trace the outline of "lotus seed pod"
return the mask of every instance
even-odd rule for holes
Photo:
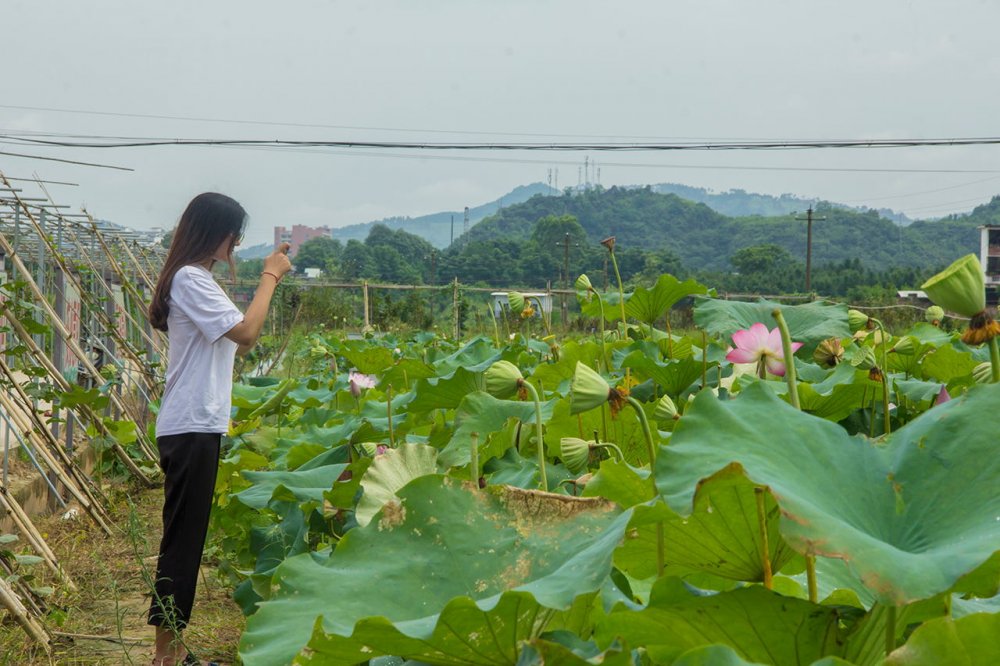
[[[937,305],[932,305],[925,310],[925,320],[929,323],[937,325],[944,319],[945,313],[943,308]]]
[[[967,317],[973,317],[986,309],[984,275],[978,258],[972,253],[957,260],[944,270],[926,281],[921,287],[935,304],[947,310],[952,311]]]
[[[653,416],[654,420],[662,422],[673,420],[678,418],[678,412],[675,404],[669,396],[665,394],[658,400],[654,409]]]
[[[578,291],[583,291],[588,292],[593,289],[592,284],[589,278],[586,274],[582,274],[575,280],[575,289]]]
[[[892,352],[902,355],[913,355],[917,349],[917,342],[915,338],[911,336],[904,336],[895,343],[891,349]]]
[[[992,383],[992,364],[989,362],[983,362],[974,367],[972,374],[977,383]]]
[[[313,358],[321,358],[326,356],[328,352],[327,348],[321,345],[316,345],[310,348],[310,356]]]
[[[578,414],[599,407],[609,400],[611,388],[602,376],[590,367],[578,361],[571,384],[570,393],[571,397],[570,414]]]
[[[839,338],[832,337],[822,341],[814,351],[813,356],[814,360],[820,365],[824,367],[833,367],[840,363],[843,359],[844,353],[844,349]]]
[[[512,291],[507,294],[509,306],[513,312],[521,313],[524,310],[526,303],[524,295],[520,292]]]
[[[852,333],[868,328],[870,318],[868,315],[856,310],[852,309],[848,311],[848,323]]]
[[[589,460],[591,443],[584,440],[573,437],[565,437],[560,439],[560,446],[561,450],[560,457],[564,464],[571,473],[578,474],[584,472],[587,468]]]
[[[484,374],[486,392],[498,398],[503,399],[511,397],[516,394],[524,377],[516,366],[508,361],[496,361]]]
[[[870,370],[876,366],[877,362],[873,349],[867,346],[856,346],[853,351],[850,360],[850,364],[855,367],[862,370]]]

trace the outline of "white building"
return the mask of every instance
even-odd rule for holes
[[[989,225],[978,227],[981,234],[980,261],[984,271],[986,286],[992,286],[1000,285],[1000,226]]]

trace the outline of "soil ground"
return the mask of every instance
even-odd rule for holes
[[[62,566],[79,589],[72,593],[55,581],[43,565],[34,565],[29,571],[37,576],[36,585],[52,585],[57,591],[46,599],[48,614],[43,624],[53,639],[51,655],[33,643],[12,619],[0,612],[0,666],[151,664],[153,628],[146,624],[150,593],[161,529],[162,488],[110,491],[114,534],[108,538],[82,513],[72,520],[64,520],[60,514],[34,520]],[[243,614],[232,600],[230,588],[218,577],[212,563],[204,563],[191,623],[184,637],[189,649],[202,659],[227,664],[237,663],[237,645],[244,626]],[[24,539],[3,547],[27,553]]]

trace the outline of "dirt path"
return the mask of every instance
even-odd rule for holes
[[[74,520],[63,520],[59,515],[35,520],[37,525],[64,568],[79,588],[76,593],[67,593],[46,578],[37,566],[33,571],[44,585],[57,586],[57,592],[48,599],[49,615],[45,624],[54,641],[51,659],[29,642],[16,624],[7,620],[0,625],[0,665],[68,664],[126,664],[147,665],[152,661],[152,628],[145,624],[150,599],[149,584],[155,574],[153,569],[161,531],[160,516],[163,489],[155,488],[123,494],[113,499],[112,515],[116,532],[113,537],[106,537],[82,515]],[[231,590],[215,575],[214,567],[203,566],[191,625],[184,635],[189,648],[201,658],[231,665],[236,658],[237,644],[245,622],[242,614],[231,598]],[[14,544],[13,550],[23,552],[25,547]]]

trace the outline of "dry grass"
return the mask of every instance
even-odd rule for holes
[[[151,664],[153,629],[145,623],[151,594],[148,581],[153,579],[161,528],[162,488],[121,492],[111,500],[115,534],[107,538],[83,515],[73,521],[64,521],[57,515],[35,520],[37,526],[78,588],[78,592],[68,592],[50,579],[38,564],[34,568],[41,584],[54,586],[58,591],[47,600],[50,610],[45,626],[54,639],[51,658],[31,642],[16,624],[7,617],[0,626],[0,665],[66,664],[73,665]],[[219,580],[210,566],[203,566],[192,621],[184,636],[190,650],[200,657],[230,664],[235,663],[238,640],[244,626],[244,618],[231,597],[231,590]]]

